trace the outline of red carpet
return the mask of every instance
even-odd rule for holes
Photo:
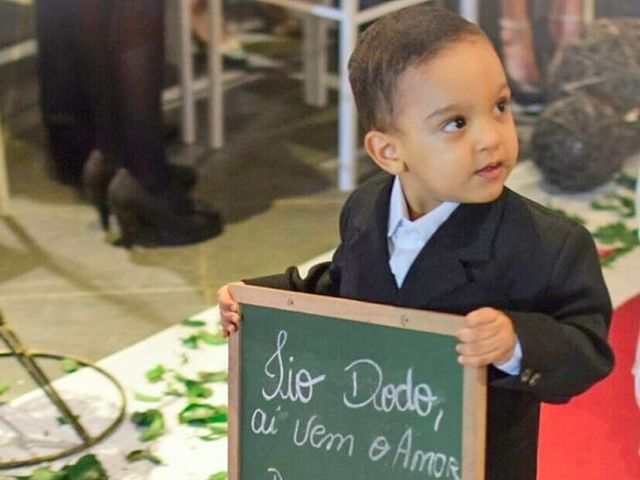
[[[565,405],[543,405],[539,454],[539,480],[640,480],[640,409],[635,399],[633,369],[638,342],[640,319],[640,294],[615,310],[610,336],[610,341],[616,353],[616,365],[612,374],[589,391]]]

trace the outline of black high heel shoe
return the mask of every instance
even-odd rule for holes
[[[129,248],[135,245],[150,247],[186,245],[200,242],[211,238],[221,233],[223,229],[219,214],[210,208],[198,207],[182,192],[176,189],[163,193],[151,193],[145,190],[126,169],[119,169],[108,188],[108,199],[110,207],[114,213],[120,227],[121,238],[117,244]]]
[[[88,201],[94,205],[98,211],[100,223],[104,231],[108,231],[110,226],[110,210],[107,197],[107,191],[110,183],[114,177],[117,169],[114,162],[107,160],[99,150],[93,150],[86,161],[82,171],[82,187],[84,195]],[[194,188],[197,179],[195,172],[191,168],[184,166],[169,164],[168,168],[172,179],[179,188],[188,193]]]

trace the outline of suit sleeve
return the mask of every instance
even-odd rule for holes
[[[324,262],[313,266],[309,271],[306,277],[302,277],[297,267],[293,266],[287,268],[284,273],[250,279],[242,281],[249,285],[265,287],[299,292],[323,295],[339,296],[341,276],[341,270],[343,251],[342,238],[343,240],[347,228],[348,206],[349,202],[347,202],[340,215],[340,233],[341,243],[337,248],[330,262]]]
[[[496,386],[529,391],[543,401],[554,403],[565,403],[572,397],[581,393],[606,376],[613,369],[614,357],[607,340],[611,317],[611,305],[594,244],[589,233],[583,227],[575,225],[569,232],[557,255],[549,284],[538,303],[540,313],[506,312],[512,318],[523,352],[521,374],[504,378],[491,382]]]

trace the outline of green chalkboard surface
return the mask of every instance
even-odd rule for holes
[[[486,388],[484,370],[464,368],[457,363],[455,331],[461,326],[462,317],[254,287],[239,287],[232,292],[241,304],[243,318],[239,333],[233,336],[230,345],[230,479],[235,480],[318,480],[323,479],[368,480],[441,478],[446,479],[481,480],[483,467]]]

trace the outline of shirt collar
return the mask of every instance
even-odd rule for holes
[[[458,206],[458,202],[444,202],[433,210],[414,221],[410,221],[407,204],[399,177],[396,175],[392,189],[390,199],[389,218],[387,236],[391,238],[401,225],[406,225],[411,226],[419,232],[421,237],[428,239],[440,225],[444,223]]]

